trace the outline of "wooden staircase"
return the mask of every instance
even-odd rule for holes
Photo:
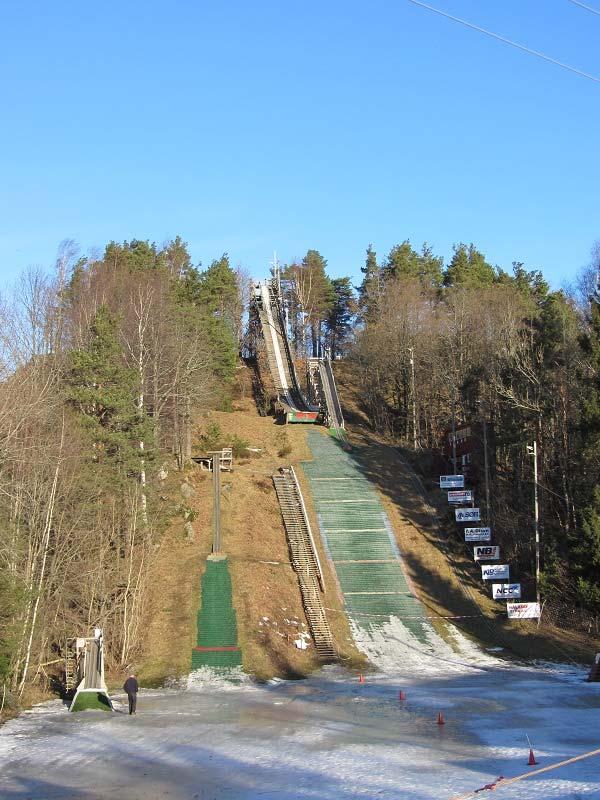
[[[291,466],[272,476],[284,521],[293,566],[297,574],[305,611],[317,652],[320,658],[327,661],[339,660],[321,597],[324,586],[322,571],[312,534],[302,495],[294,470]]]

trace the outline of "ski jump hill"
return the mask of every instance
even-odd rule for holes
[[[312,423],[306,439],[314,460],[301,463],[316,511],[320,536],[332,565],[356,645],[374,664],[384,670],[402,667],[439,670],[440,659],[449,666],[461,657],[481,661],[488,660],[452,626],[445,624],[448,642],[437,633],[425,608],[413,591],[389,520],[377,491],[353,456],[346,442],[343,416],[330,361],[327,357],[309,359],[307,373],[307,394],[303,393],[295,369],[291,342],[288,338],[280,281],[277,273],[272,280],[255,286],[251,311],[254,323],[257,360],[269,369],[272,408],[288,423]],[[299,576],[309,576],[315,568],[310,527],[295,475],[288,477],[285,497],[280,488],[282,478],[274,476],[294,565]],[[301,588],[308,620],[318,611],[322,623],[328,614],[319,598],[318,576],[315,572],[309,589]],[[310,624],[317,649],[332,660],[331,639]]]

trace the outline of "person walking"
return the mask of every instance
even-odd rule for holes
[[[129,705],[129,715],[136,714],[136,707],[138,687],[138,683],[134,674],[130,674],[124,684],[123,689],[127,693]]]

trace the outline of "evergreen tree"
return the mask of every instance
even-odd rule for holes
[[[486,261],[484,256],[473,244],[467,245],[461,243],[454,246],[454,255],[444,275],[443,282],[445,286],[451,286],[460,285],[470,287],[484,286],[494,284],[496,277],[496,273],[493,267]]]
[[[440,287],[442,280],[443,259],[434,255],[432,249],[424,242],[420,254],[412,247],[409,240],[405,240],[399,245],[393,247],[387,257],[383,272],[386,281],[390,279],[418,279],[423,287]]]
[[[359,305],[362,319],[365,321],[373,320],[378,314],[382,285],[382,276],[380,267],[377,263],[376,254],[371,244],[369,244],[366,254],[365,266],[360,268],[364,276],[360,286],[357,289],[359,293]]]
[[[393,246],[388,255],[383,269],[385,281],[395,278],[419,278],[420,274],[420,262],[418,253],[412,247],[409,240],[405,240],[401,244]]]
[[[344,347],[350,336],[352,328],[352,323],[356,304],[350,278],[344,277],[331,280],[334,293],[334,300],[326,320],[327,335],[332,358],[342,354]]]
[[[119,341],[116,321],[105,306],[100,306],[92,323],[88,347],[70,352],[67,380],[67,399],[78,412],[92,442],[92,460],[100,464],[112,463],[121,466],[123,474],[138,471],[140,459],[139,442],[145,442],[145,459],[149,457],[150,443],[152,439],[151,428],[143,410],[138,408],[137,401],[140,391],[138,374],[135,370],[125,366]]]
[[[201,274],[201,282],[198,297],[198,302],[206,312],[222,319],[231,329],[235,331],[235,318],[238,306],[238,287],[235,273],[231,267],[227,253],[224,253],[219,260],[214,260],[206,271]]]
[[[322,326],[328,315],[334,301],[334,293],[331,281],[326,274],[327,262],[319,252],[311,249],[307,252],[302,262],[300,274],[296,276],[296,283],[304,310],[308,317],[308,322],[311,333],[313,356],[317,356],[320,350],[321,342]]]
[[[111,241],[106,247],[103,260],[113,271],[141,272],[160,268],[164,262],[163,251],[158,251],[155,244],[151,244],[147,241],[134,239],[129,242],[125,241],[122,245]]]

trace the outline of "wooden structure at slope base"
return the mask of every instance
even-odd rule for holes
[[[108,711],[114,711],[106,686],[104,672],[104,658],[102,629],[96,628],[93,637],[79,637],[67,640],[65,663],[65,686],[68,693],[74,691],[74,695],[69,708],[71,712],[93,709]]]
[[[279,473],[272,476],[281,510],[286,532],[293,566],[297,574],[305,612],[318,655],[322,659],[327,661],[338,660],[331,631],[321,597],[324,586],[322,571],[300,488],[293,467],[281,469]]]

